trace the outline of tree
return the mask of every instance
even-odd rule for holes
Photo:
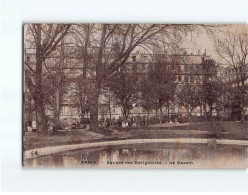
[[[94,57],[92,63],[95,71],[94,78],[94,85],[91,96],[90,117],[90,127],[95,129],[98,128],[98,101],[102,87],[104,87],[106,81],[110,80],[115,73],[120,68],[124,66],[132,51],[137,47],[144,47],[149,48],[154,46],[154,40],[159,40],[159,42],[164,42],[168,45],[173,40],[175,34],[179,35],[180,33],[184,33],[196,27],[195,25],[181,25],[161,24],[163,25],[155,24],[95,24],[91,29],[91,52]]]
[[[111,81],[109,87],[110,87],[110,91],[113,93],[117,104],[121,105],[124,119],[125,119],[129,116],[131,108],[132,109],[133,108],[132,105],[137,99],[137,95],[138,91],[137,82],[138,80],[135,74],[123,72],[122,68],[120,71],[121,72],[117,72]]]
[[[74,30],[73,34],[78,34],[83,35],[83,39],[86,40],[87,34],[90,35],[90,44],[88,44],[86,53],[91,54],[93,60],[91,62],[93,73],[92,82],[94,85],[90,98],[91,102],[90,111],[90,127],[94,129],[98,128],[98,102],[101,91],[112,77],[120,68],[124,66],[131,53],[135,48],[140,47],[144,48],[149,51],[155,48],[163,47],[165,45],[169,46],[173,41],[173,45],[179,45],[179,41],[181,38],[181,34],[184,34],[200,26],[207,29],[207,25],[184,25],[162,24],[92,24],[85,28],[86,25],[76,25],[78,24],[72,26]],[[82,37],[78,39],[82,41]],[[87,31],[81,29],[82,27]],[[88,31],[89,33],[82,33]],[[83,43],[88,43],[87,41]]]
[[[205,83],[203,90],[204,95],[205,93],[205,101],[209,107],[210,118],[211,116],[212,118],[212,113],[214,108],[216,108],[218,101],[221,97],[222,93],[221,94],[222,88],[219,82],[217,81],[212,80]]]
[[[200,70],[200,74],[197,74],[201,77],[202,83],[201,85],[202,89],[201,88],[202,95],[201,95],[203,106],[204,114],[205,118],[207,115],[207,103],[210,101],[207,99],[211,98],[209,96],[210,90],[209,92],[209,88],[211,88],[211,81],[215,79],[216,79],[217,73],[217,66],[216,62],[212,59],[207,59],[202,61]]]
[[[160,123],[162,123],[163,115],[163,107],[166,105],[168,112],[168,116],[169,118],[170,102],[174,100],[176,88],[176,84],[175,82],[176,78],[175,73],[175,63],[172,59],[172,61],[167,61],[169,60],[163,57],[165,56],[158,56],[157,55],[155,63],[154,61],[154,68],[148,72],[148,77],[151,84],[151,89],[153,89],[153,91],[158,103],[160,111]]]
[[[239,29],[230,27],[225,31],[222,32],[221,37],[218,34],[213,37],[215,44],[216,52],[218,56],[222,59],[224,63],[228,65],[233,71],[235,75],[235,81],[236,85],[235,88],[237,88],[238,96],[240,98],[241,114],[241,121],[244,121],[245,107],[247,103],[247,94],[248,88],[245,82],[247,78],[246,71],[246,67],[248,63],[248,39],[247,26],[242,27],[244,28],[239,28]],[[223,37],[223,33],[225,33],[224,35]]]
[[[153,87],[154,87],[152,82],[150,82],[149,78],[145,77],[144,77],[141,82],[141,86],[140,89],[141,95],[140,102],[142,107],[146,110],[148,114],[148,119],[149,117],[149,113],[154,109],[156,109],[157,105],[157,100],[155,91]]]
[[[72,98],[75,105],[78,109],[79,117],[80,115],[83,119],[85,116],[85,115],[89,113],[90,109],[90,101],[89,96],[91,84],[87,81],[89,80],[82,79],[85,77],[80,76],[77,78],[75,78],[74,84],[75,82],[74,89],[74,93],[72,93]]]
[[[90,123],[91,128],[98,128],[98,101],[102,85],[105,79],[110,79],[113,74],[117,71],[124,65],[130,54],[139,44],[141,44],[150,38],[161,32],[167,28],[171,28],[171,25],[142,25],[130,24],[126,25],[110,24],[104,24],[102,25],[96,25],[95,28],[98,33],[95,37],[95,47],[97,48],[95,52],[95,57],[96,61],[94,62],[95,66],[95,85],[93,93],[91,98]],[[117,42],[116,47],[112,47],[114,41]]]
[[[196,108],[201,105],[201,90],[199,86],[197,86],[189,84],[184,84],[186,85],[181,86],[181,88],[177,96],[180,102],[180,104],[185,105],[186,105],[187,111],[187,115],[188,117],[191,116],[192,111]]]
[[[47,118],[45,112],[44,101],[44,97],[47,92],[43,85],[44,79],[45,62],[48,57],[60,46],[62,40],[66,35],[71,25],[67,24],[31,24],[23,26],[26,31],[25,37],[25,43],[29,42],[29,44],[35,48],[35,63],[33,67],[27,62],[24,63],[25,69],[25,82],[31,94],[34,101],[36,117],[37,129],[39,133],[45,133],[47,129]]]
[[[36,51],[36,60],[35,67],[30,66],[28,63],[25,63],[25,74],[26,84],[35,100],[36,114],[37,116],[38,130],[41,131],[46,129],[46,125],[44,105],[44,97],[46,89],[44,89],[43,82],[43,76],[42,74],[45,68],[44,66],[47,59],[58,51],[58,50],[62,45],[67,44],[69,47],[73,44],[81,50],[81,56],[78,58],[83,59],[83,79],[90,79],[92,86],[90,94],[89,92],[90,108],[90,127],[94,129],[98,128],[98,102],[100,94],[102,90],[120,68],[124,67],[127,60],[136,47],[142,47],[151,52],[156,47],[157,50],[165,45],[170,45],[173,41],[173,45],[179,45],[180,33],[186,33],[194,29],[196,25],[151,24],[85,24],[81,25],[77,24],[69,25],[71,24],[32,24],[25,26],[27,36],[25,36],[25,42],[30,39],[30,44]],[[66,43],[62,43],[64,39]]]
[[[235,101],[237,94],[238,94],[237,90],[234,90],[230,85],[226,85],[225,83],[220,82],[221,86],[222,93],[221,100],[221,101],[217,102],[220,104],[218,104],[221,109],[219,110],[223,109],[223,113],[222,118],[229,119],[230,119],[231,115],[231,111]]]
[[[46,89],[46,92],[44,96],[44,104],[47,110],[51,110],[53,113],[53,120],[55,124],[59,124],[59,121],[63,102],[64,98],[64,93],[65,95],[68,88],[67,79],[63,70],[63,68],[58,68],[63,66],[59,65],[59,66],[55,66],[53,67],[58,67],[49,73],[43,76],[43,89]]]
[[[68,97],[70,98],[72,106],[77,108],[79,116],[83,119],[87,114],[87,118],[90,110],[91,98],[92,88],[94,88],[94,84],[92,81],[94,76],[93,63],[94,63],[93,59],[95,58],[94,53],[94,47],[91,47],[91,40],[93,43],[94,28],[95,24],[73,24],[70,29],[68,45],[70,46],[66,47],[67,58],[67,62],[69,73],[67,77],[71,77],[68,79],[68,86],[70,93]]]
[[[24,116],[25,122],[27,122],[29,123],[33,120],[33,116],[32,116],[35,111],[34,109],[34,105],[32,103],[32,97],[29,91],[27,90],[24,91],[23,101],[24,109],[23,107],[24,111]]]

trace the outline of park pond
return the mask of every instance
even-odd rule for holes
[[[248,164],[248,151],[247,146],[227,145],[188,144],[173,143],[150,143],[146,144],[136,144],[112,146],[98,147],[69,151],[36,157],[25,160],[24,167],[36,167],[43,168],[47,167],[68,168],[105,168],[103,167],[110,168],[246,168]]]

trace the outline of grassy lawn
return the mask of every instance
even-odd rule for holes
[[[193,123],[182,126],[160,127],[152,127],[152,126],[144,128],[140,127],[132,128],[119,128],[115,127],[107,128],[99,128],[99,130],[72,130],[69,132],[59,133],[55,135],[51,136],[45,135],[28,135],[24,136],[24,142],[23,144],[24,150],[34,149],[35,148],[52,146],[59,145],[83,143],[92,142],[112,140],[125,139],[136,139],[169,138],[191,137],[198,138],[208,138],[229,139],[233,139],[248,140],[248,127],[244,124],[236,122],[204,122],[200,123]],[[192,130],[200,132],[201,131],[203,133],[192,134]]]
[[[214,121],[212,122],[204,122],[187,124],[182,126],[159,127],[158,125],[154,126],[145,127],[127,128],[111,128],[118,131],[123,132],[130,132],[129,138],[163,138],[184,137],[207,138],[231,139],[235,139],[248,140],[248,129],[247,125],[239,122],[230,122]],[[194,134],[190,131],[201,131],[207,133],[202,133]],[[180,130],[182,132],[180,135]],[[189,133],[184,133],[187,132]]]
[[[32,135],[28,135],[24,136],[23,144],[24,150],[28,150],[30,149],[44,147],[60,145],[74,144],[88,142],[93,142],[96,140],[105,140],[102,138],[108,138],[108,135],[107,137],[101,134],[83,130],[72,130],[69,132],[62,132],[64,133],[59,132],[58,134],[50,136],[46,135],[40,135],[36,134]]]

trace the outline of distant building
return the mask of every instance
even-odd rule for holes
[[[172,73],[176,76],[177,90],[179,90],[181,85],[194,85],[196,86],[201,84],[203,79],[202,68],[202,62],[205,60],[210,59],[210,55],[207,55],[206,50],[202,55],[199,50],[197,54],[188,54],[185,52],[181,54],[152,54],[142,53],[137,51],[132,53],[126,63],[124,68],[126,73],[139,75],[141,77],[146,75],[150,69],[152,69],[155,64],[155,60],[156,56],[161,56],[166,59],[170,63],[176,64],[175,71]],[[175,114],[179,114],[185,116],[187,112],[184,106],[178,104],[174,102],[169,110],[171,115]],[[129,112],[131,116],[141,116],[148,115],[144,108],[143,109],[138,102],[135,107]],[[192,114],[196,116],[200,116],[202,108],[198,107],[192,111]],[[150,113],[151,116],[156,114],[155,110]],[[168,113],[165,107],[163,110],[164,113]],[[117,112],[121,114],[121,111]],[[119,109],[121,109],[117,107]]]
[[[192,72],[192,70],[200,70],[202,65],[202,61],[210,58],[210,56],[206,54],[206,50],[202,55],[199,50],[197,54],[187,54],[186,52],[181,54],[153,54],[143,53],[136,51],[131,53],[128,60],[123,68],[126,73],[140,75],[140,77],[147,74],[148,70],[153,66],[156,55],[162,55],[169,60],[167,61],[173,60],[176,65],[176,70],[174,73],[176,77],[175,83],[176,82],[178,86],[185,84],[192,85],[199,85],[202,81],[202,75],[197,72]],[[78,121],[80,117],[80,112],[76,104],[73,102],[76,96],[73,80],[74,79],[82,76],[83,72],[83,58],[80,53],[76,48],[68,46],[64,51],[59,50],[50,57],[50,64],[46,64],[46,68],[44,68],[44,72],[51,71],[55,63],[59,63],[67,79],[71,80],[70,87],[66,91],[63,97],[61,112],[60,117],[62,121],[65,118],[71,121],[76,120]],[[105,117],[118,118],[122,115],[121,107],[115,103],[113,94],[109,90],[109,93],[100,95],[99,102],[99,118]],[[25,48],[24,55],[24,63],[34,67],[35,59],[35,50],[31,48]],[[142,116],[147,115],[147,112],[141,107],[139,103],[135,103],[130,111],[130,116]],[[184,115],[187,113],[183,105],[175,104],[170,111],[171,114],[180,114]],[[88,67],[87,75],[87,79],[90,80],[94,74],[94,68]],[[200,108],[197,108],[192,111],[193,116],[194,115],[200,116]],[[46,109],[46,114],[52,116],[53,112],[49,109]],[[25,93],[29,93],[26,85],[24,87]],[[155,110],[150,114],[155,116]],[[167,113],[166,109],[164,107],[164,113]],[[89,113],[86,113],[86,117],[89,117]]]
[[[248,86],[248,64],[247,64],[242,67],[244,68],[241,68],[237,67],[236,69],[233,67],[227,66],[220,71],[219,76],[221,78],[222,84],[223,82],[226,86],[227,85],[234,87],[237,87],[238,81],[241,86],[242,79],[241,81],[241,77],[242,73],[245,78],[244,84]]]
[[[219,73],[219,77],[222,84],[230,90],[234,89],[233,90],[233,93],[236,89],[237,91],[238,85],[241,86],[245,87],[244,92],[245,90],[248,94],[248,64],[243,65],[245,66],[237,66],[236,68],[229,66],[227,66],[220,71]],[[237,92],[233,94],[236,97],[233,97],[233,101],[231,105],[224,106],[225,112],[228,113],[229,117],[235,120],[240,120],[241,118],[241,108],[242,110],[240,103],[240,96]],[[248,119],[248,102],[247,105],[242,109],[245,109],[245,114]],[[241,83],[243,82],[244,84]]]

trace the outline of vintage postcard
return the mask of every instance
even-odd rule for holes
[[[248,168],[248,25],[174,24],[54,24],[39,24],[31,23],[23,25],[23,103],[22,156],[24,168],[182,168]]]

